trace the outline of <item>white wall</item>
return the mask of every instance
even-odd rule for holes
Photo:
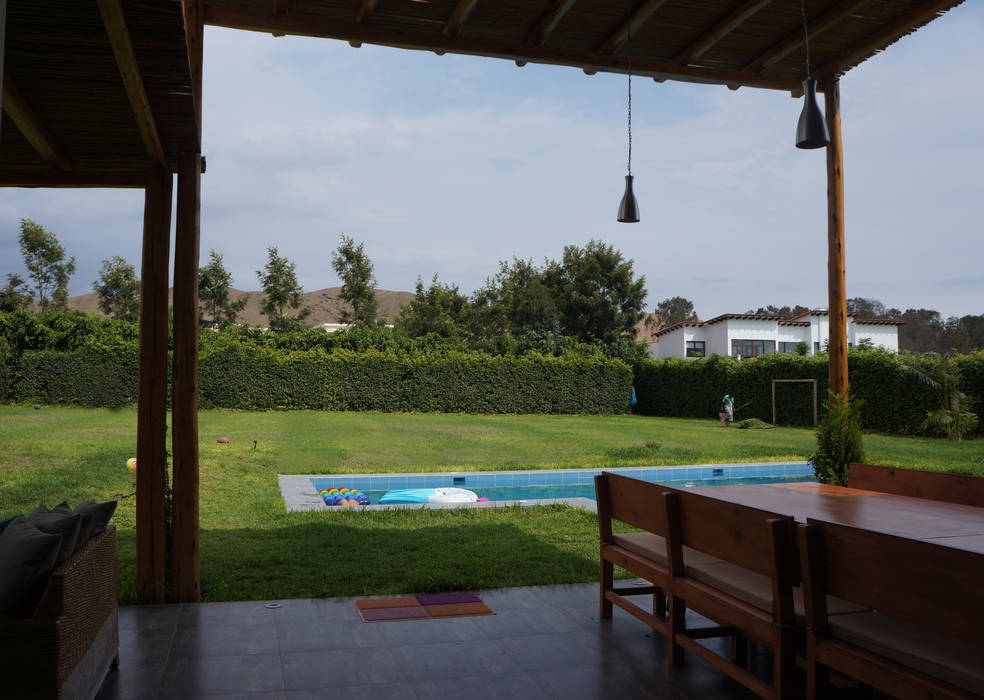
[[[731,355],[731,341],[736,339],[745,340],[768,340],[775,341],[777,337],[778,322],[774,320],[730,319],[719,325],[727,325],[727,354]]]
[[[892,352],[898,353],[898,326],[890,325],[858,324],[849,324],[848,335],[848,341],[856,347],[862,338],[868,338],[876,345],[884,348]]]
[[[686,327],[681,327],[660,336],[657,349],[659,358],[684,358],[686,353],[685,335]]]

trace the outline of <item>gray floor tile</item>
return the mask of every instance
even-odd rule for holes
[[[318,598],[314,599],[299,599],[275,601],[283,605],[274,617],[277,624],[290,624],[298,622],[327,621],[361,620],[352,598]]]
[[[548,700],[549,696],[529,675],[523,672],[492,676],[432,679],[416,681],[412,684],[419,700],[499,700],[510,699],[533,700]]]
[[[366,685],[404,682],[408,680],[390,650],[384,646],[362,649],[347,649],[311,652],[285,653],[281,655],[286,690],[315,689],[343,685]]]
[[[558,608],[540,609],[520,609],[514,608],[500,611],[495,615],[476,616],[469,619],[485,638],[490,639],[551,633],[570,632],[581,629],[576,621]]]
[[[525,670],[575,666],[596,663],[599,659],[599,651],[605,647],[597,638],[589,635],[554,634],[552,635],[533,635],[496,640],[497,644],[521,667]]]
[[[285,691],[269,691],[271,692],[247,693],[221,694],[211,694],[198,696],[197,700],[286,700]]]
[[[279,624],[275,627],[281,653],[287,653],[309,651],[325,651],[335,649],[353,649],[382,646],[386,645],[380,624],[368,624],[358,620],[341,621],[336,619],[335,620],[309,621]]]
[[[251,655],[201,657],[171,657],[165,670],[160,693],[160,698],[192,698],[216,694],[252,693],[284,690],[280,656],[276,654],[257,654]]]
[[[530,677],[547,693],[548,697],[566,700],[647,700],[651,698],[674,699],[678,697],[674,688],[668,683],[640,683],[621,665],[582,664],[574,667],[545,669],[529,672]]]
[[[468,676],[518,673],[520,666],[498,646],[496,642],[483,640],[399,646],[392,647],[392,651],[404,673],[410,681],[451,678]]]
[[[379,628],[387,644],[391,646],[399,646],[407,644],[420,644],[444,642],[465,641],[481,639],[485,636],[476,623],[477,617],[459,617],[443,619],[423,619],[372,623],[371,626]]]
[[[197,656],[201,657],[264,654],[276,654],[280,652],[276,626],[271,623],[250,625],[235,625],[223,624],[180,627],[176,630],[171,647],[171,657]]]
[[[118,608],[118,618],[119,630],[139,630],[172,629],[177,626],[183,610],[184,605],[151,605],[147,606],[122,606]]]
[[[270,609],[265,607],[267,601],[241,601],[237,602],[205,603],[184,604],[178,627],[199,626],[230,625],[246,626],[251,625],[275,624],[277,619],[284,614],[284,608]]]
[[[285,700],[418,700],[418,697],[409,683],[393,683],[356,686],[328,686],[324,688],[287,691]]]

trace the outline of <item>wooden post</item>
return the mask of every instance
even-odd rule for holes
[[[3,69],[5,50],[6,20],[7,0],[0,0],[0,76],[4,75]],[[0,79],[0,105],[3,105],[3,81]]]
[[[139,387],[138,394],[136,524],[137,528],[137,561],[136,582],[139,595],[156,603],[165,603],[166,587],[166,521],[165,502],[167,445],[166,441],[167,399],[168,307],[168,275],[172,181],[171,173],[161,167],[148,171],[145,198],[141,283],[141,299],[139,345]]]
[[[829,366],[829,388],[833,393],[843,395],[846,402],[848,387],[847,343],[847,318],[844,245],[845,237],[843,155],[840,108],[839,81],[837,77],[831,77],[824,80],[822,85],[825,97],[825,117],[831,141],[827,149],[828,252]]]
[[[179,161],[174,268],[172,411],[172,445],[173,467],[172,506],[173,510],[172,565],[172,595],[174,602],[194,602],[200,600],[199,495],[199,462],[198,439],[198,268],[199,264],[201,157],[199,153],[181,154]]]

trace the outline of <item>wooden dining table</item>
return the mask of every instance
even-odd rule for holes
[[[908,538],[927,541],[984,555],[984,508],[811,482],[792,483],[693,487],[686,490],[718,499],[794,517],[796,521],[803,523],[809,518],[853,526]]]

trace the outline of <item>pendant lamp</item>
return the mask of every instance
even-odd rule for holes
[[[829,146],[830,140],[824,116],[818,104],[816,94],[816,80],[812,79],[810,72],[808,35],[805,4],[805,0],[801,4],[803,21],[807,79],[803,82],[804,96],[804,102],[797,126],[796,139],[796,147],[802,149],[815,149]]]
[[[631,171],[632,138],[631,127],[631,55],[628,54],[628,147],[627,173],[625,180],[625,190],[619,206],[617,220],[621,223],[639,223],[639,207],[633,192],[633,178]],[[631,20],[630,18],[626,46],[631,40]]]

